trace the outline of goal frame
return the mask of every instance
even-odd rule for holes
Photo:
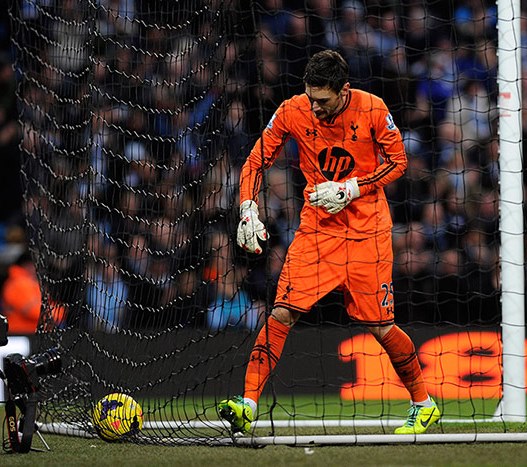
[[[502,397],[492,420],[469,421],[474,424],[482,422],[527,422],[525,371],[525,294],[523,213],[522,112],[520,26],[521,6],[519,0],[497,0],[498,59],[500,182],[500,241],[501,302],[502,308],[501,337],[503,346]],[[291,445],[302,446],[325,445],[402,444],[487,442],[527,442],[527,433],[478,433],[475,425],[475,433],[459,434],[393,435],[389,434],[367,435],[352,434],[348,435],[316,435],[225,437],[207,439],[203,437],[165,439],[167,445],[184,445],[195,444],[244,446],[255,447],[267,445]],[[341,427],[345,428],[366,427],[378,427],[382,429],[400,424],[401,420],[392,419],[388,421],[374,420],[369,424],[363,421],[321,420],[306,422],[291,420],[276,420],[269,427],[314,428]],[[90,437],[94,435],[73,424],[61,423],[45,423],[39,426],[41,431],[57,434]],[[145,423],[145,429],[170,427],[176,429],[185,422],[163,422],[162,426],[156,427],[154,422]],[[227,428],[223,422],[210,421],[192,428]],[[254,427],[267,427],[267,421],[256,421]],[[469,420],[447,420],[441,424],[465,422]],[[149,443],[156,443],[156,438]]]
[[[519,0],[497,0],[498,11],[498,89],[500,173],[500,226],[501,246],[500,262],[501,270],[503,366],[503,397],[496,414],[501,416],[505,421],[526,422],[525,372],[525,327],[524,304],[525,287],[524,260],[522,154],[522,128],[521,51],[519,45],[521,41],[521,9]]]

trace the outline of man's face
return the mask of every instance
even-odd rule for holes
[[[346,83],[342,90],[338,93],[328,87],[315,87],[306,85],[305,92],[310,100],[313,112],[316,118],[323,120],[327,119],[339,111],[343,104],[350,85]]]

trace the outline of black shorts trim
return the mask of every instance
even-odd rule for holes
[[[279,307],[287,309],[290,311],[294,311],[302,313],[307,313],[311,310],[307,309],[307,310],[302,308],[296,307],[287,303],[281,302],[275,302],[273,306],[273,308],[275,308]]]
[[[383,321],[366,321],[360,320],[350,317],[350,320],[356,323],[361,324],[365,326],[377,326],[384,327],[392,325],[396,324],[395,323],[394,319]]]

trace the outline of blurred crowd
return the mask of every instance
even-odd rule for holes
[[[222,0],[178,2],[176,6],[150,0],[98,0],[80,9],[77,0],[20,0],[16,39],[28,41],[24,54],[10,42],[9,16],[0,16],[0,144],[3,161],[0,186],[0,256],[5,278],[29,245],[37,248],[36,263],[46,309],[64,306],[60,325],[77,324],[105,333],[134,328],[207,327],[212,332],[229,327],[255,329],[273,299],[274,289],[288,246],[297,228],[303,187],[295,142],[288,142],[273,168],[267,172],[259,208],[271,235],[262,257],[248,256],[235,246],[239,170],[257,137],[282,100],[303,91],[302,73],[309,56],[325,47],[339,50],[349,63],[351,85],[383,97],[403,135],[409,161],[407,175],[386,188],[394,219],[396,315],[399,322],[499,323],[498,231],[497,39],[495,2],[486,0],[382,2],[355,0],[260,0],[251,8],[240,2],[226,16]],[[343,320],[338,292],[325,299],[305,322]],[[19,178],[21,149],[28,192],[23,202]],[[21,123],[18,123],[15,89],[22,82]],[[527,16],[523,16],[522,52],[527,55]]]

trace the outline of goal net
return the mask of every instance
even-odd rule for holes
[[[364,2],[360,0],[237,1],[233,0],[65,0],[60,2],[27,0],[13,3],[10,13],[16,57],[28,239],[42,289],[42,309],[36,352],[58,347],[63,371],[41,376],[40,421],[53,432],[94,435],[90,412],[100,398],[114,392],[129,394],[142,405],[145,424],[136,442],[167,444],[212,444],[232,441],[227,427],[217,418],[218,401],[242,393],[245,368],[257,330],[271,311],[276,283],[286,252],[298,225],[304,186],[295,141],[288,141],[272,169],[266,172],[260,197],[261,217],[271,235],[261,256],[247,254],[236,245],[239,168],[282,99],[303,92],[302,75],[307,58],[323,48],[338,49],[350,64],[350,85],[382,96],[403,136],[409,160],[407,175],[385,188],[393,214],[395,320],[414,340],[427,384],[444,416],[429,434],[505,432],[509,425],[500,403],[505,389],[500,270],[498,59],[498,11],[493,1]],[[264,392],[252,436],[286,436],[287,443],[302,442],[300,435],[386,435],[405,418],[410,398],[372,334],[348,320],[339,291],[324,297],[292,330],[280,361]],[[523,249],[511,252],[523,275]],[[519,96],[520,80],[511,83]],[[523,348],[516,356],[523,365]]]

